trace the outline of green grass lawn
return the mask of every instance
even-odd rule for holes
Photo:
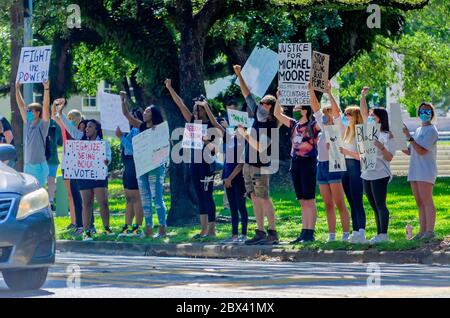
[[[405,227],[408,222],[412,225],[414,233],[418,231],[419,225],[417,207],[408,182],[404,178],[395,178],[389,186],[388,205],[391,215],[389,233],[391,242],[375,246],[380,250],[406,250],[420,247],[420,243],[405,240]],[[301,222],[299,206],[292,188],[287,187],[272,189],[271,195],[276,209],[277,221],[277,227],[281,240],[287,242],[295,238],[301,230]],[[439,178],[434,190],[434,198],[437,211],[436,233],[438,238],[442,239],[450,234],[450,178]],[[354,245],[340,242],[326,243],[328,232],[325,212],[322,199],[319,194],[317,197],[318,215],[316,233],[316,242],[307,244],[299,247],[310,249],[336,249],[357,250],[368,249],[369,245]],[[111,217],[111,225],[114,231],[118,232],[124,223],[125,200],[121,180],[111,180],[109,186]],[[158,240],[152,239],[123,238],[119,241],[150,243],[187,243],[192,242],[190,238],[201,230],[199,226],[179,228],[169,228],[167,238]],[[64,229],[70,222],[69,217],[59,217],[55,219],[58,239],[75,239]],[[365,197],[364,199],[367,217],[367,233],[369,238],[376,234],[376,228],[373,211]],[[228,238],[231,234],[231,223],[217,223],[217,240]],[[223,211],[223,191],[219,190],[214,193],[218,216],[230,216],[229,212]],[[95,239],[101,241],[114,241],[118,238],[105,237],[98,235]],[[95,223],[98,230],[102,229],[101,219],[97,214]],[[249,235],[253,235],[253,231],[257,225],[252,221],[249,225]],[[250,216],[253,217],[253,211],[249,201],[247,201]],[[338,218],[338,226],[337,231],[339,239],[342,232]],[[165,198],[168,209],[170,208],[170,198],[167,194]],[[157,219],[155,214],[155,224],[157,224]]]

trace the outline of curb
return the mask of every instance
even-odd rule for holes
[[[292,262],[324,262],[347,263],[383,263],[406,264],[431,264],[450,265],[450,252],[412,251],[380,251],[372,249],[363,251],[321,250],[316,251],[308,250],[295,250],[280,246],[247,246],[225,245],[215,245],[198,243],[188,244],[138,244],[119,242],[91,242],[69,241],[57,241],[56,250],[63,252],[88,253],[107,255],[175,257],[233,259],[247,259]]]

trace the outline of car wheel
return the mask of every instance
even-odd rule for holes
[[[21,270],[6,270],[2,272],[5,281],[7,285],[10,289],[19,291],[30,290],[37,290],[41,288],[45,282],[47,277],[48,271],[48,267],[44,268],[40,268]]]

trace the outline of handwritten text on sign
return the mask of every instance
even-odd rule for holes
[[[230,126],[235,127],[239,126],[246,127],[250,127],[249,124],[249,120],[248,113],[230,109],[227,110],[228,114],[228,117]]]
[[[137,176],[139,177],[155,169],[169,161],[170,155],[169,127],[167,122],[163,122],[154,129],[148,129],[134,137],[132,141],[133,145],[135,167]]]
[[[43,46],[41,47],[22,47],[21,53],[17,75],[16,81],[18,81],[22,84],[31,83],[41,83],[48,80],[52,46]]]
[[[65,147],[65,152],[63,158],[65,170],[64,171],[64,177],[68,179],[95,180],[106,180],[108,173],[108,168],[105,163],[106,157],[106,145],[104,141],[80,141],[68,140]]]
[[[324,54],[314,51],[313,50],[312,57],[312,67],[311,82],[314,89],[325,93],[326,91],[327,83],[329,75],[329,55]]]
[[[374,140],[378,140],[380,129],[380,124],[363,124],[359,125],[356,125],[356,132],[357,144],[358,152],[360,156],[361,168],[362,171],[367,171],[374,170],[376,165],[377,155],[377,149],[374,144]]]
[[[340,148],[343,147],[343,143],[340,131],[339,126],[335,125],[330,125],[324,127],[326,139],[328,144],[330,145],[329,152],[329,172],[347,171],[346,170],[345,156],[340,152]]]
[[[311,43],[281,43],[279,46],[279,50],[278,54],[279,58],[279,69],[278,74],[279,82],[279,86],[281,93],[281,104],[286,106],[301,105],[309,105],[310,103],[309,91],[307,85],[310,79],[311,63]]]
[[[184,135],[183,137],[182,148],[195,149],[203,149],[203,139],[202,137],[207,135],[207,125],[186,123],[188,124],[185,125]]]

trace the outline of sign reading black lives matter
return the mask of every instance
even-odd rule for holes
[[[312,56],[312,65],[311,82],[314,89],[321,92],[326,93],[327,82],[329,78],[329,62],[330,56],[326,54],[318,53],[320,52],[313,51]]]
[[[41,83],[48,80],[52,46],[43,46],[39,47],[22,47],[16,81],[22,84],[33,83]]]
[[[279,88],[281,93],[280,100],[281,104],[285,106],[306,105],[310,105],[310,100],[308,88],[308,83],[310,79],[311,65],[311,55],[312,51],[311,47],[311,43],[280,43],[278,55],[279,57]]]

